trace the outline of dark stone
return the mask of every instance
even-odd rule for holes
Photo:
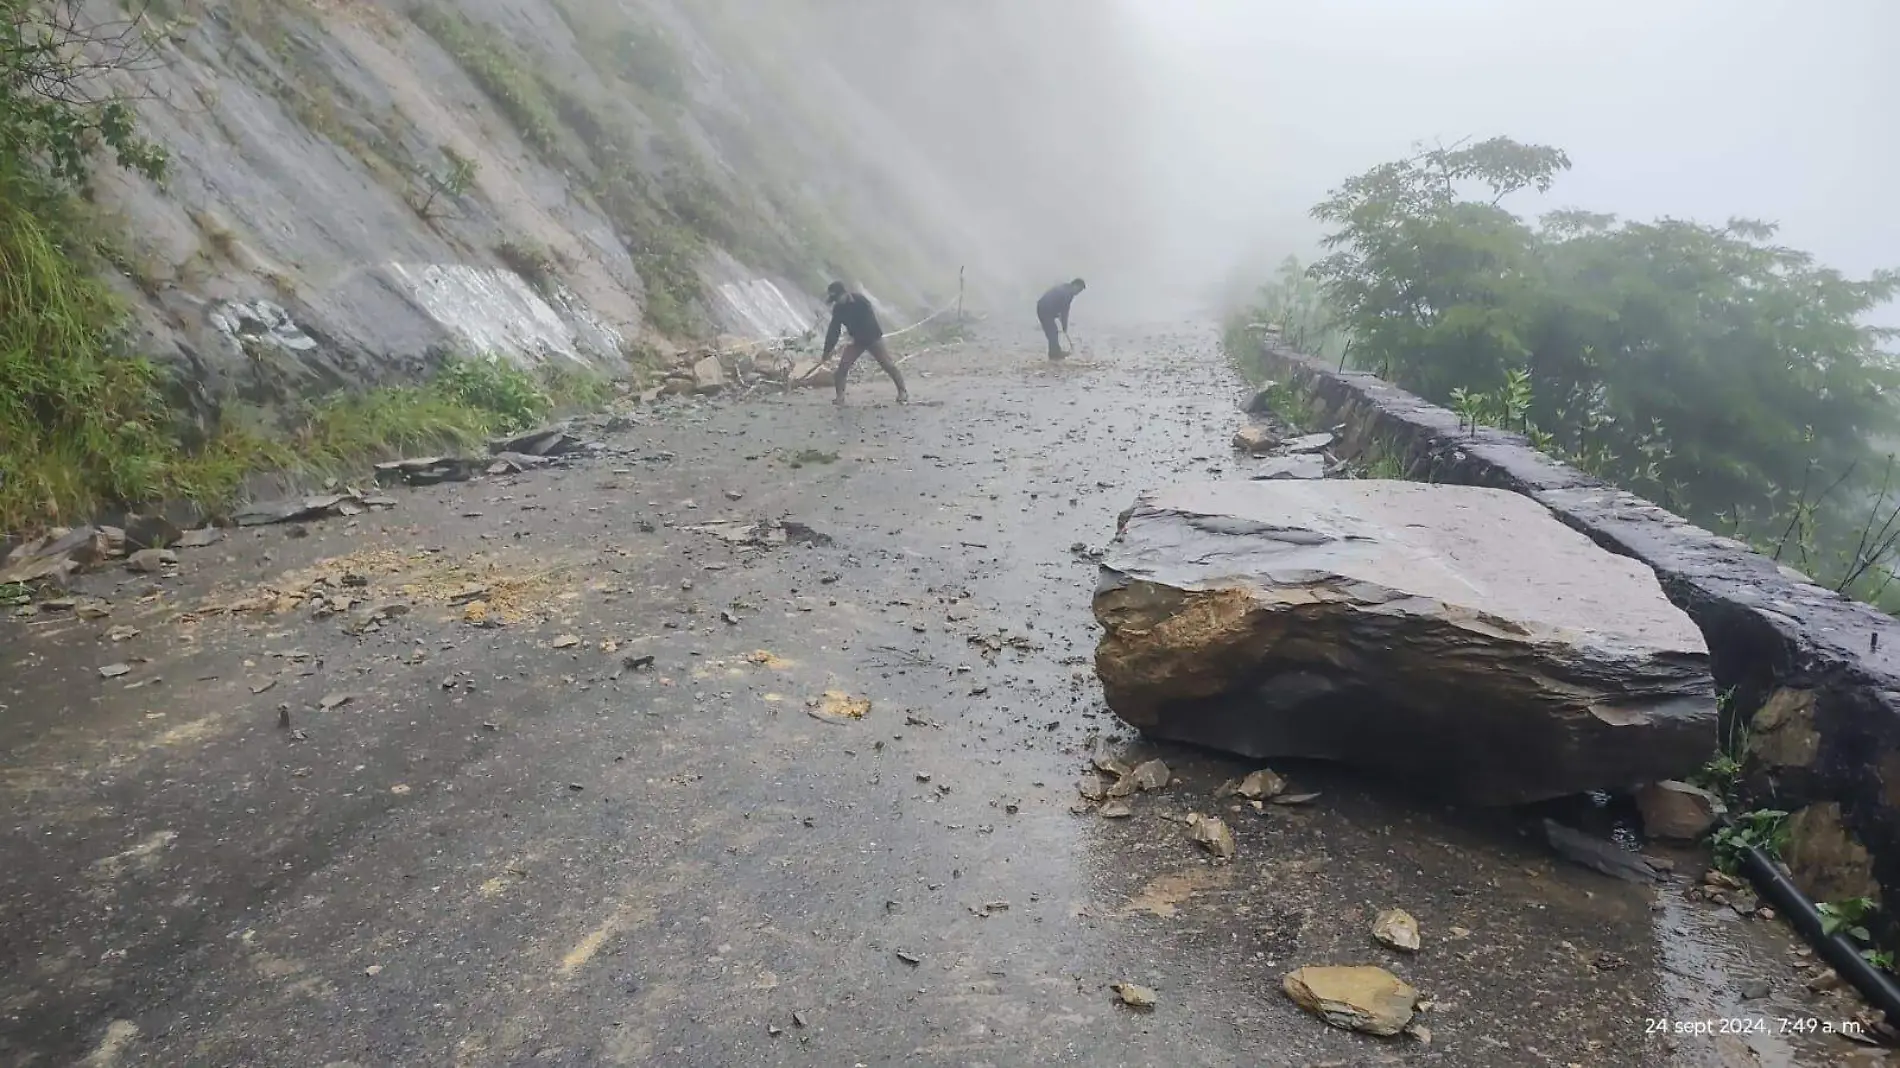
[[[1109,549],[1093,607],[1104,632],[1095,659],[1107,703],[1122,719],[1150,735],[1215,747],[1255,758],[1316,758],[1351,764],[1480,804],[1518,804],[1684,775],[1704,762],[1716,744],[1717,701],[1702,639],[1688,618],[1666,600],[1649,570],[1599,548],[1520,496],[1503,491],[1376,480],[1194,482],[1143,496]]]
[[[159,515],[136,515],[127,517],[123,526],[126,546],[131,550],[170,548],[177,543],[182,534],[178,526],[166,517]]]
[[[391,461],[375,465],[375,474],[379,484],[399,483],[414,486],[425,486],[450,481],[465,481],[473,477],[478,467],[478,462],[472,459],[435,456]]]
[[[515,453],[546,457],[577,451],[583,447],[583,443],[569,432],[569,424],[565,422],[528,431],[509,437],[490,441],[491,454]]]
[[[1268,346],[1262,360],[1268,371],[1308,392],[1320,420],[1343,424],[1341,456],[1393,456],[1415,479],[1510,489],[1538,500],[1563,521],[1606,548],[1650,564],[1670,599],[1690,616],[1704,633],[1718,687],[1734,691],[1731,708],[1750,716],[1775,706],[1768,698],[1787,692],[1803,694],[1801,731],[1813,737],[1810,758],[1792,764],[1749,759],[1742,782],[1745,803],[1799,813],[1815,805],[1836,804],[1842,830],[1870,855],[1874,875],[1890,906],[1900,902],[1900,623],[1880,611],[1789,575],[1768,558],[1539,453],[1521,436],[1486,428],[1464,430],[1457,416],[1363,372],[1341,372],[1291,350]],[[1797,883],[1822,876],[1795,868]]]

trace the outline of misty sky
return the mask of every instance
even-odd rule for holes
[[[1900,261],[1900,0],[1596,0],[1590,3],[1520,0],[1119,0],[1140,32],[1154,113],[1143,123],[1161,143],[1155,187],[1170,221],[1171,260],[1181,273],[1230,266],[1238,254],[1305,251],[1317,231],[1304,213],[1339,178],[1405,153],[1414,140],[1501,135],[1562,146],[1576,165],[1542,204],[1519,203],[1519,211],[1571,205],[1644,218],[1667,214],[1714,222],[1739,214],[1781,222],[1784,240],[1854,274]]]

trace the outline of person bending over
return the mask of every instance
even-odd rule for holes
[[[833,281],[827,289],[827,302],[832,306],[832,316],[827,332],[822,361],[828,361],[839,340],[841,331],[849,333],[850,340],[843,349],[834,376],[834,404],[843,405],[849,373],[859,357],[868,352],[895,384],[898,404],[907,403],[909,398],[902,373],[890,356],[883,339],[883,333],[871,303],[862,293],[848,292],[843,282]]]
[[[1037,315],[1048,341],[1049,349],[1048,355],[1050,360],[1061,360],[1065,355],[1058,338],[1058,325],[1062,337],[1067,338],[1070,310],[1075,297],[1086,288],[1085,280],[1077,278],[1071,281],[1057,285],[1043,294],[1037,303]]]

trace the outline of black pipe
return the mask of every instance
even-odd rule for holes
[[[1826,934],[1824,919],[1811,901],[1793,884],[1770,856],[1753,844],[1740,844],[1739,851],[1740,867],[1761,896],[1774,904],[1818,954],[1871,1005],[1883,1012],[1890,1026],[1900,1027],[1900,989],[1893,977],[1864,958],[1859,944],[1842,933]]]

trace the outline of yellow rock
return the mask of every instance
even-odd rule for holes
[[[1296,1004],[1335,1027],[1383,1036],[1399,1035],[1412,1020],[1418,1001],[1417,990],[1384,969],[1370,966],[1318,967],[1308,965],[1284,976],[1283,989]]]
[[[1372,928],[1374,938],[1388,947],[1405,952],[1417,952],[1422,945],[1418,920],[1402,909],[1387,909],[1378,914]]]

